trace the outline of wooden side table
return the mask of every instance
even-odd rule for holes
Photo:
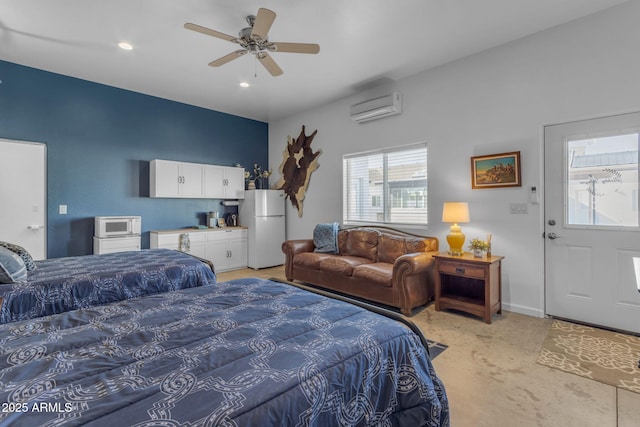
[[[435,311],[448,308],[459,310],[482,317],[486,323],[491,324],[493,313],[501,313],[501,261],[504,256],[496,256],[477,258],[472,254],[466,253],[461,256],[453,256],[446,253],[441,253],[434,255],[436,272],[435,295]]]

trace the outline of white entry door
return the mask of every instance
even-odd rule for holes
[[[616,329],[640,333],[640,223],[638,173],[638,153],[640,146],[640,112],[568,123],[545,127],[545,286],[546,314]]]
[[[11,141],[0,139],[0,241],[4,241],[22,246],[31,254],[34,259],[46,259],[46,146],[41,144]]]

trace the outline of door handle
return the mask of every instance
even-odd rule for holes
[[[563,236],[560,236],[553,232],[551,232],[547,234],[547,237],[552,240],[554,240],[558,238],[560,238]]]

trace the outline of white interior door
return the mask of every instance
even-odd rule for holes
[[[46,259],[46,146],[42,144],[2,140],[0,138],[0,240],[23,246],[35,259]]]
[[[640,212],[638,208],[638,151],[640,147],[640,112],[568,123],[545,127],[545,300],[546,314],[612,328],[640,333]]]

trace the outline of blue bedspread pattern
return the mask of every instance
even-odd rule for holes
[[[0,424],[16,426],[70,425],[113,426],[285,426],[449,426],[448,405],[445,391],[417,337],[403,325],[353,305],[330,299],[284,284],[258,279],[239,280],[138,298],[37,319],[0,325],[0,401],[22,405],[24,411],[0,412]],[[42,402],[48,402],[51,411],[32,411]]]
[[[29,272],[27,282],[0,285],[0,295],[3,299],[0,311],[0,323],[24,320],[146,295],[215,283],[215,275],[208,266],[190,255],[166,249],[148,250],[62,258],[36,261],[37,268]]]

